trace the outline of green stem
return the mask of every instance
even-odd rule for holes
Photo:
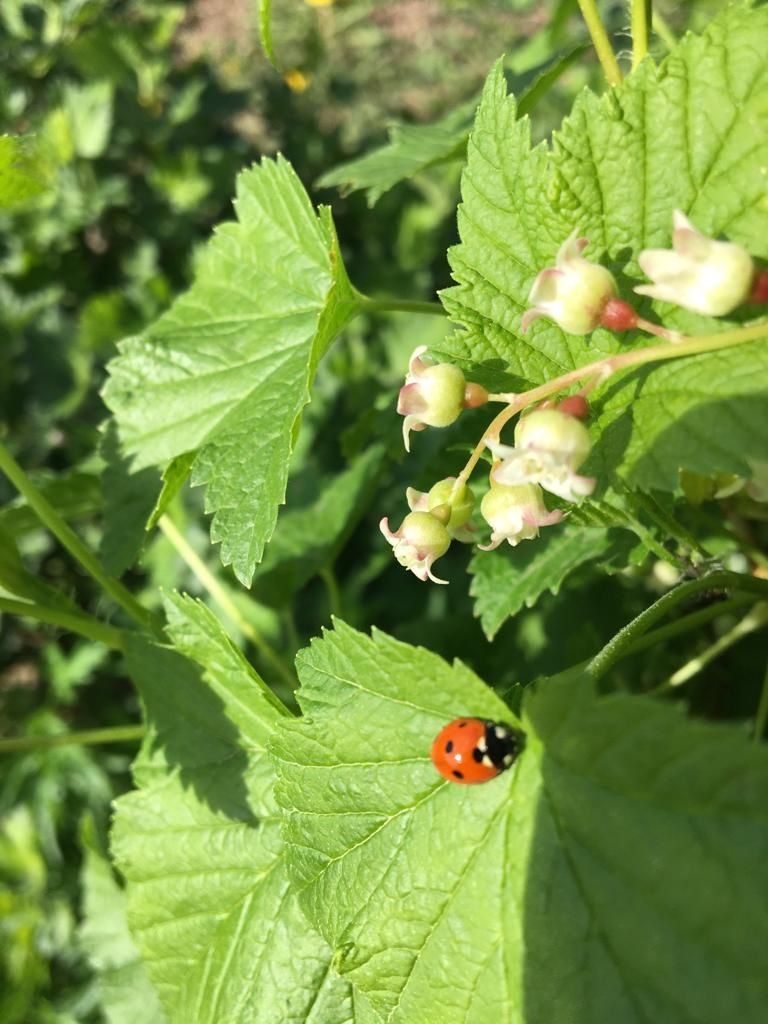
[[[652,27],[657,36],[661,39],[671,52],[678,46],[678,41],[672,30],[664,18],[655,10],[652,11]]]
[[[330,613],[331,617],[342,618],[342,603],[341,594],[335,574],[331,566],[325,566],[319,573],[324,582],[327,589]]]
[[[721,570],[712,572],[697,579],[681,584],[663,596],[615,635],[590,662],[589,669],[594,678],[599,679],[621,658],[632,649],[637,640],[670,611],[694,595],[707,590],[731,590],[754,593],[763,598],[768,598],[768,582],[754,577]]]
[[[597,8],[596,0],[578,0],[581,11],[608,84],[613,87],[620,85],[622,81],[622,75],[608,36]]]
[[[642,348],[602,359],[578,368],[528,391],[515,396],[508,406],[493,419],[479,441],[464,468],[457,478],[453,488],[458,488],[467,482],[474,468],[482,456],[487,440],[497,440],[504,425],[520,411],[561,391],[580,381],[598,376],[601,386],[616,372],[652,363],[736,347],[768,336],[768,322],[762,321],[756,324],[708,335],[695,337],[682,336],[676,341]]]
[[[649,0],[631,0],[630,4],[631,12],[632,58],[632,70],[637,67],[647,54],[648,50],[648,18],[650,5]]]
[[[654,694],[664,692],[682,685],[699,673],[714,660],[744,637],[768,624],[768,604],[760,602],[743,619],[700,654],[690,660],[665,681],[648,692]]]
[[[754,602],[752,595],[738,594],[730,598],[708,605],[677,620],[666,625],[650,631],[635,641],[625,652],[624,656],[633,656],[641,652],[684,633],[689,632],[702,626],[713,620]]]
[[[0,440],[0,469],[24,498],[40,520],[89,574],[140,627],[154,629],[153,620],[149,612],[143,608],[120,582],[105,573],[98,560],[32,483],[3,443]]]
[[[754,741],[757,743],[761,742],[768,720],[768,669],[767,667],[763,683],[761,694],[755,720],[754,735]]]
[[[372,299],[357,293],[361,312],[377,313],[382,312],[402,312],[446,316],[446,309],[438,302],[407,300]]]
[[[0,754],[40,750],[69,745],[95,745],[137,741],[142,739],[145,733],[145,727],[141,725],[110,727],[51,735],[29,736],[10,738],[0,738]]]
[[[285,662],[253,624],[244,617],[235,603],[215,576],[208,568],[167,514],[161,517],[158,523],[161,530],[200,583],[230,620],[292,689],[297,685],[296,676]]]
[[[57,626],[103,644],[108,647],[117,650],[124,650],[124,636],[123,631],[100,622],[88,615],[73,613],[30,602],[12,599],[0,596],[0,612],[34,619],[41,622]]]

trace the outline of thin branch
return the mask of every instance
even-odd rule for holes
[[[608,84],[612,87],[622,84],[622,75],[614,52],[597,7],[595,0],[578,0],[581,11]]]
[[[131,725],[79,731],[52,735],[34,735],[10,738],[0,738],[0,754],[41,750],[70,745],[96,745],[140,741],[145,733],[145,727],[141,725]]]
[[[34,619],[41,622],[59,627],[67,631],[76,633],[86,638],[103,644],[111,649],[124,650],[124,634],[121,630],[103,623],[85,614],[75,613],[26,601],[13,599],[0,596],[0,612]]]
[[[161,530],[206,591],[230,620],[253,645],[263,657],[293,690],[297,684],[296,676],[287,664],[251,622],[246,619],[220,582],[208,568],[167,514],[161,517],[158,523]]]
[[[24,498],[43,524],[60,542],[86,571],[140,627],[154,630],[155,624],[150,612],[141,606],[127,589],[117,580],[107,575],[96,557],[55,510],[31,481],[4,444],[0,440],[0,469]]]

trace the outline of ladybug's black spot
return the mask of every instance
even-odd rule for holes
[[[457,727],[459,728],[463,728],[467,726],[468,722],[465,720],[459,722]]]
[[[520,754],[524,741],[523,735],[503,723],[487,722],[485,736],[487,748],[487,756],[495,768],[502,771],[511,766]]]
[[[454,745],[452,740],[448,740],[445,746],[445,750],[448,754],[449,753],[453,750]]]
[[[481,763],[485,754],[476,746],[472,752],[472,756],[473,760],[477,763]]]
[[[461,771],[457,770],[453,770],[452,773],[455,778],[459,779],[463,779],[464,777],[463,773]]]

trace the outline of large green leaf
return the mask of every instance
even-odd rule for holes
[[[577,673],[543,682],[525,695],[523,726],[528,742],[515,768],[484,786],[463,786],[441,779],[428,760],[432,739],[446,721],[463,714],[510,718],[504,704],[466,668],[376,633],[370,639],[342,625],[299,657],[303,720],[282,722],[272,746],[281,780],[276,794],[284,809],[290,868],[307,914],[337,951],[338,968],[366,994],[390,1024],[478,1024],[491,1020],[514,1024],[664,1024],[762,1021],[768,992],[763,953],[768,937],[768,899],[760,883],[768,850],[768,754],[734,729],[694,723],[660,702],[626,696],[596,697],[590,679]]]
[[[92,822],[87,820],[82,827],[83,861],[81,879],[83,920],[78,930],[79,943],[96,975],[101,1007],[109,1024],[135,1024],[140,1020],[144,1024],[163,1024],[165,1019],[156,994],[149,981],[129,931],[126,916],[125,892],[118,885],[109,862],[98,848]]]
[[[190,599],[175,597],[169,603],[170,632],[179,651],[136,642],[128,653],[128,669],[141,690],[150,730],[134,769],[138,790],[118,799],[113,835],[113,853],[127,881],[129,921],[143,959],[171,1024],[306,1024],[357,1024],[350,988],[330,970],[330,949],[305,921],[290,888],[272,789],[272,769],[263,754],[264,744],[282,713],[208,610]]]
[[[100,453],[106,464],[100,478],[103,498],[103,530],[100,548],[101,561],[108,574],[119,577],[137,561],[146,538],[146,526],[148,518],[154,509],[161,483],[158,471],[151,466],[132,474],[129,461],[120,450],[115,422],[111,421],[107,424],[100,446]]]
[[[524,335],[519,326],[532,282],[541,267],[552,265],[558,246],[576,228],[591,240],[587,255],[612,267],[626,298],[637,301],[630,287],[642,278],[636,259],[642,247],[670,245],[672,210],[680,207],[706,234],[726,236],[745,245],[757,256],[768,256],[768,217],[763,169],[768,161],[768,9],[739,6],[726,10],[701,37],[690,36],[659,66],[648,60],[620,87],[600,97],[585,89],[549,150],[546,144],[531,149],[527,119],[518,120],[514,99],[507,95],[500,67],[490,75],[470,141],[459,215],[461,244],[450,253],[456,285],[442,294],[450,316],[465,329],[445,342],[444,353],[472,368],[476,377],[503,388],[533,386],[623,347],[648,343],[646,337],[619,337],[600,328],[588,337],[568,335],[548,320],[537,320]],[[596,458],[609,473],[615,471],[642,488],[674,489],[680,466],[703,473],[746,471],[743,455],[755,455],[768,446],[764,340],[741,348],[629,372],[608,382],[595,393],[594,408],[599,415]],[[704,333],[720,330],[723,323],[659,305],[651,315],[687,332]],[[701,427],[717,422],[717,439]]]
[[[120,356],[112,362],[104,399],[114,413],[126,451],[135,457],[134,468],[163,463],[197,449],[191,482],[207,485],[206,509],[214,514],[210,536],[222,544],[221,557],[247,585],[275,526],[278,506],[284,499],[291,450],[319,358],[356,309],[356,300],[343,268],[329,211],[324,208],[317,215],[291,166],[282,157],[247,170],[238,177],[236,208],[239,222],[221,225],[205,251],[195,285],[144,335],[123,342]]]

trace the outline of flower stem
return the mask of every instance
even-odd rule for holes
[[[30,602],[0,596],[0,612],[34,619],[40,622],[58,626],[65,630],[73,632],[116,650],[122,650],[124,646],[124,635],[122,631],[101,622],[85,614],[75,613]]]
[[[581,11],[608,84],[613,87],[620,85],[622,81],[622,77],[617,60],[601,18],[595,0],[578,0]]]
[[[575,383],[598,375],[601,386],[616,372],[647,364],[720,350],[745,344],[768,336],[768,320],[751,325],[704,336],[682,336],[678,342],[645,347],[605,358],[578,368],[528,391],[515,396],[508,406],[493,419],[479,441],[454,485],[456,489],[466,483],[482,455],[487,440],[498,440],[501,430],[510,419],[527,407],[567,388]]]
[[[361,312],[377,313],[382,312],[402,312],[446,316],[446,311],[442,304],[438,302],[407,300],[372,299],[358,293],[359,308]]]
[[[40,520],[88,573],[117,604],[142,628],[155,629],[152,615],[139,604],[130,592],[119,581],[105,574],[98,560],[32,483],[4,444],[0,440],[0,469],[24,498]]]
[[[650,628],[676,606],[703,591],[726,591],[733,590],[756,594],[764,599],[768,598],[768,581],[751,576],[721,570],[717,570],[697,579],[682,583],[664,595],[615,635],[589,663],[589,672],[598,680],[621,658],[625,655]]]
[[[637,67],[647,54],[648,50],[648,20],[650,0],[631,0],[630,6],[631,10],[632,60],[632,71]]]
[[[200,583],[231,621],[278,674],[292,689],[296,689],[297,681],[295,675],[258,629],[244,617],[235,603],[218,580],[205,564],[167,514],[162,516],[158,522],[159,527]]]
[[[130,725],[78,731],[51,735],[37,735],[9,738],[0,738],[0,754],[41,750],[70,745],[95,745],[137,741],[142,739],[146,728],[142,725]]]

